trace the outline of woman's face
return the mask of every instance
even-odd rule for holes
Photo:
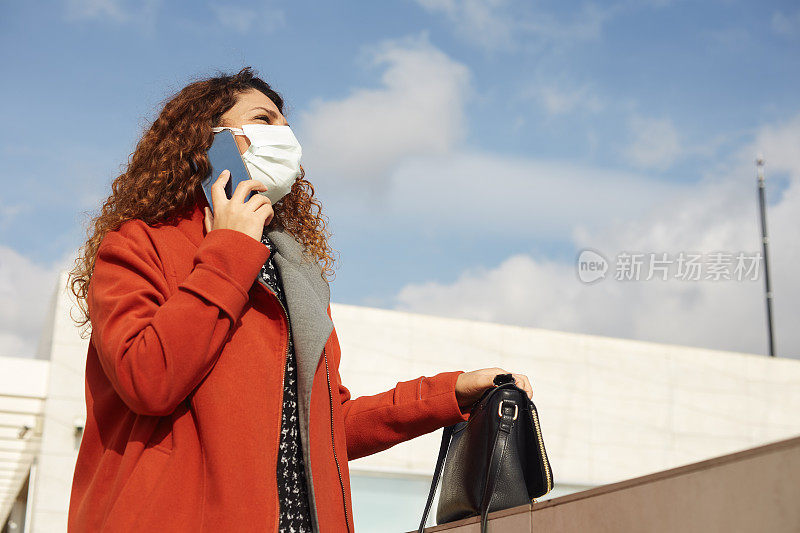
[[[237,101],[234,106],[222,115],[219,126],[239,127],[243,124],[258,124],[289,125],[274,103],[264,94],[256,89],[250,89],[247,91],[239,94]],[[236,135],[235,140],[239,149],[240,153],[244,153],[251,143],[246,136]]]

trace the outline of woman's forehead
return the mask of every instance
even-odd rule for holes
[[[280,112],[272,100],[263,93],[255,89],[251,89],[239,94],[237,98],[237,102],[234,107],[242,110],[246,110],[261,107],[278,112]]]

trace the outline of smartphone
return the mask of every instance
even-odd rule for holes
[[[210,175],[201,183],[213,215],[214,210],[211,187],[225,169],[229,170],[231,175],[224,189],[229,200],[239,183],[251,179],[240,153],[233,134],[230,130],[223,130],[214,134],[214,139],[211,146],[207,152],[211,167]],[[245,201],[249,200],[258,191],[252,191],[246,196]]]

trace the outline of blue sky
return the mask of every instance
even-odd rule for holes
[[[793,2],[686,1],[544,2],[430,0],[378,2],[193,2],[75,0],[64,2],[4,2],[0,22],[3,67],[0,172],[4,191],[0,199],[0,291],[7,330],[0,332],[0,349],[11,355],[33,352],[55,282],[55,271],[68,267],[85,234],[85,212],[95,212],[147,124],[155,117],[164,99],[195,78],[251,65],[286,98],[288,118],[304,148],[304,165],[329,216],[340,261],[332,287],[332,301],[556,329],[763,353],[763,309],[759,283],[655,283],[582,285],[574,274],[576,253],[587,246],[611,256],[624,249],[662,252],[758,249],[752,161],[758,151],[766,153],[772,216],[778,345],[790,355],[800,352],[800,334],[790,330],[800,285],[791,273],[800,251],[791,234],[800,206],[794,195],[800,183],[797,143],[800,139],[800,8]]]

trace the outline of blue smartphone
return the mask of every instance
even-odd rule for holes
[[[215,134],[213,142],[207,153],[211,167],[210,175],[203,180],[202,186],[213,215],[214,210],[211,187],[224,169],[230,170],[231,175],[225,186],[226,196],[229,200],[239,183],[251,179],[240,153],[233,134],[230,130],[223,130]],[[252,191],[245,197],[245,202],[258,192]]]

